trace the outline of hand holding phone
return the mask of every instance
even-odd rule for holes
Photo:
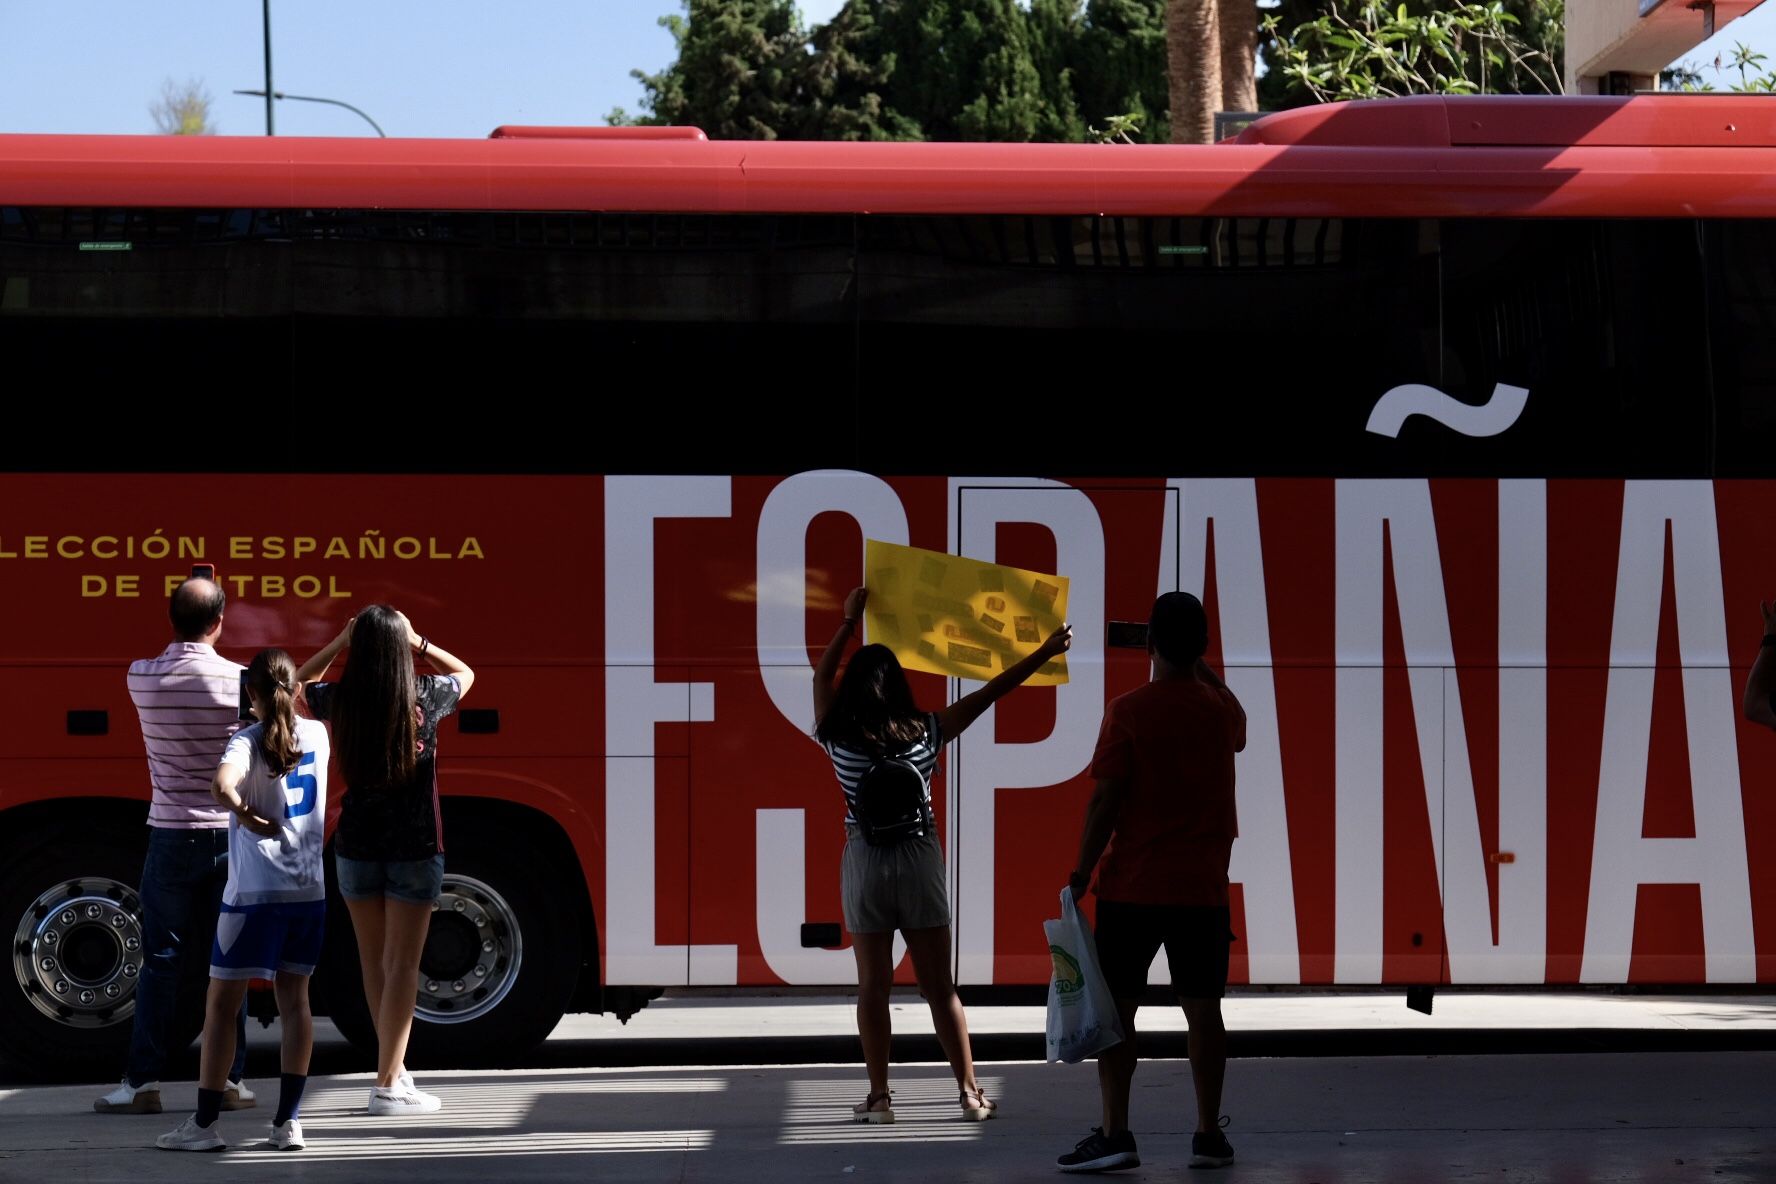
[[[248,688],[248,671],[244,669],[240,672],[239,693],[238,716],[240,720],[251,722],[256,720]]]
[[[1143,622],[1111,621],[1106,624],[1106,646],[1112,648],[1137,649],[1144,650],[1148,649],[1148,625]]]

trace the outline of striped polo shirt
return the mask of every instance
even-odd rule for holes
[[[182,829],[227,827],[230,815],[212,799],[210,788],[227,743],[242,724],[238,716],[241,665],[223,658],[208,644],[175,641],[159,657],[132,662],[128,676],[129,693],[137,709],[148,758],[152,792],[149,826]]]
[[[872,753],[835,742],[822,745],[831,759],[835,774],[846,799],[846,824],[856,825],[855,808],[859,783],[876,758]],[[925,734],[917,741],[894,750],[892,755],[914,764],[924,781],[925,798],[928,804],[931,799],[931,781],[942,745],[938,715],[932,713],[925,716]]]

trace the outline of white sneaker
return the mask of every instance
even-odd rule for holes
[[[301,1149],[306,1145],[300,1123],[297,1119],[292,1118],[280,1124],[272,1124],[269,1143],[272,1148],[282,1151]]]
[[[393,1087],[373,1087],[369,1093],[368,1113],[373,1116],[397,1116],[420,1115],[438,1112],[441,1108],[441,1100],[436,1096],[414,1089],[405,1089],[398,1083]]]
[[[156,1145],[159,1149],[179,1151],[217,1151],[226,1149],[227,1144],[214,1123],[210,1128],[198,1127],[194,1116],[188,1116],[178,1128],[157,1138]]]
[[[256,1095],[243,1081],[232,1081],[226,1083],[221,1107],[222,1111],[244,1110],[256,1107]]]
[[[156,1114],[162,1112],[161,1089],[159,1082],[149,1082],[137,1087],[131,1087],[126,1078],[117,1088],[94,1102],[93,1107],[96,1112],[103,1113]]]

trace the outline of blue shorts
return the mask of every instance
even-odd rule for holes
[[[337,880],[341,895],[348,899],[359,900],[387,897],[411,903],[431,904],[440,897],[445,859],[441,853],[427,859],[407,861],[378,861],[336,857]]]
[[[237,906],[221,904],[211,958],[210,977],[225,980],[275,979],[277,972],[311,976],[321,954],[326,906],[324,900]]]

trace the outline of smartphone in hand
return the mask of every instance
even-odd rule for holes
[[[1110,648],[1137,649],[1144,650],[1148,649],[1148,625],[1144,622],[1111,621],[1106,624],[1106,645]]]

